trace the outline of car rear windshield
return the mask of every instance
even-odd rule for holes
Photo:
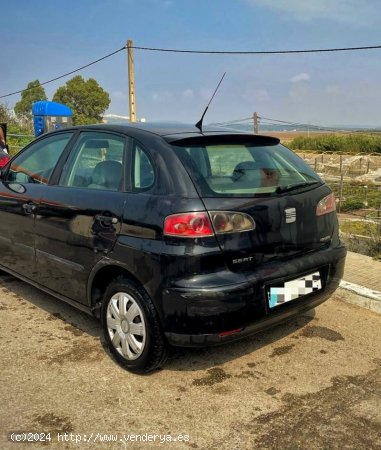
[[[231,142],[232,140],[217,142],[213,138],[213,142],[203,141],[201,137],[200,143],[185,140],[176,142],[173,147],[192,178],[200,195],[204,197],[219,196],[259,196],[273,194],[320,184],[323,182],[311,168],[300,158],[285,147],[273,140],[267,143],[262,140],[257,146],[254,142]]]

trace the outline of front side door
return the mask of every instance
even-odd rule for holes
[[[94,265],[112,250],[120,230],[125,198],[125,179],[124,175],[128,151],[125,137],[114,134],[95,131],[82,131],[76,140],[60,175],[53,181],[45,195],[41,198],[36,218],[36,233],[35,242],[39,282],[43,285],[78,302],[86,303],[86,290],[88,277]]]
[[[20,275],[36,280],[35,239],[35,220],[40,198],[44,196],[49,188],[48,183],[56,165],[73,136],[72,131],[44,137],[30,144],[27,148],[14,158],[9,168],[5,173],[3,179],[0,183],[0,263],[4,268],[9,269]]]

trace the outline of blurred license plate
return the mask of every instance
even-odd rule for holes
[[[319,290],[322,288],[320,272],[316,272],[284,283],[283,286],[277,287],[269,287],[268,293],[269,307],[272,308],[290,301],[295,300],[301,297]]]

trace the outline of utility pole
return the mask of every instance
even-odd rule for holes
[[[254,134],[258,134],[259,130],[259,125],[258,116],[257,112],[254,112],[253,117],[254,130]]]
[[[133,41],[128,39],[127,44],[128,67],[129,96],[129,102],[130,122],[136,122],[136,114],[135,95],[134,72],[133,48]]]

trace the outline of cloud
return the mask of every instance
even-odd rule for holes
[[[379,4],[377,0],[363,0],[360,2],[357,0],[307,0],[303,1],[299,0],[247,0],[248,3],[254,6],[261,6],[284,13],[287,18],[292,18],[301,21],[310,21],[318,19],[322,19],[349,24],[356,26],[364,26],[370,23],[374,23],[380,19]]]
[[[310,78],[309,74],[302,72],[304,73],[300,73],[290,78],[289,81],[293,83],[297,83],[303,81],[309,81],[310,79]]]

